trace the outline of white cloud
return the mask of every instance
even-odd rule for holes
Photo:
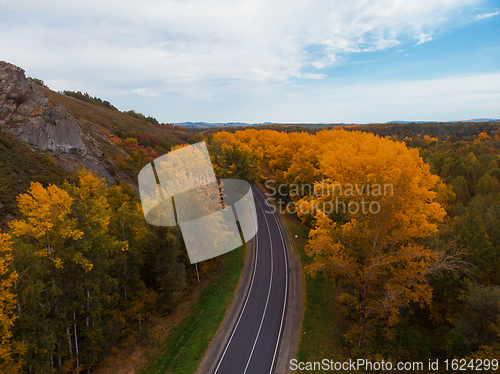
[[[156,97],[160,95],[160,93],[150,89],[146,88],[136,88],[138,89],[133,89],[133,92],[140,96],[151,97]]]
[[[481,20],[483,19],[492,17],[497,15],[500,14],[500,11],[496,11],[498,12],[491,13],[487,13],[479,15],[476,18],[476,20]]]
[[[327,75],[323,74],[318,74],[308,73],[305,73],[301,74],[300,78],[307,79],[321,79],[325,77]]]
[[[408,45],[418,45],[432,40],[434,30],[453,22],[457,14],[463,14],[481,0],[425,0],[417,1],[395,0],[310,0],[264,1],[195,0],[145,1],[115,1],[79,0],[56,3],[56,11],[37,15],[0,12],[0,58],[24,67],[28,75],[43,78],[53,90],[82,90],[109,100],[121,109],[135,109],[166,122],[178,122],[188,120],[262,122],[366,122],[396,120],[450,120],[480,117],[500,117],[500,74],[494,74],[421,81],[354,84],[327,79],[328,67],[347,64],[367,63],[343,58],[345,54],[394,48],[407,57]],[[496,12],[478,16],[484,18],[500,14]]]
[[[421,44],[429,41],[432,40],[432,37],[428,34],[421,32],[418,36],[419,41],[418,41],[416,45],[420,45]]]
[[[309,64],[317,69],[321,69],[331,65],[337,61],[335,54],[328,54],[330,55],[323,56],[321,59],[310,62],[312,63]]]
[[[141,94],[158,94],[162,92],[177,92],[189,97],[211,99],[219,92],[244,92],[261,84],[287,82],[296,78],[316,79],[324,76],[310,72],[310,68],[320,69],[340,63],[338,54],[383,50],[415,39],[419,45],[432,39],[433,30],[444,23],[449,15],[481,0],[408,1],[402,0],[369,0],[347,1],[337,0],[285,1],[255,0],[251,1],[207,0],[153,0],[137,2],[129,0],[125,1],[76,0],[58,3],[54,12],[33,15],[4,12],[0,16],[0,33],[9,36],[0,39],[0,48],[3,58],[36,73],[42,78],[78,82],[84,81],[88,84],[102,89],[129,90]],[[54,89],[72,88],[59,86]]]

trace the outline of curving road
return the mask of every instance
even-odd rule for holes
[[[266,204],[264,194],[255,184],[252,188],[256,201],[258,228],[252,278],[247,294],[236,323],[212,373],[213,374],[271,374],[275,368],[283,331],[285,319],[288,289],[288,262],[285,244],[285,237],[278,223],[276,215]]]

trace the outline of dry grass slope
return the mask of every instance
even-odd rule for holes
[[[193,134],[189,132],[173,129],[169,129],[163,125],[153,125],[147,122],[133,117],[124,113],[70,97],[46,88],[40,87],[41,91],[49,100],[57,103],[63,106],[73,115],[79,119],[86,131],[98,131],[102,129],[110,133],[118,131],[123,131],[127,132],[134,131],[137,133],[147,133],[159,138],[165,139],[172,144],[177,144],[182,142],[191,143],[193,139]]]

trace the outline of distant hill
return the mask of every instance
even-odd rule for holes
[[[462,121],[465,122],[499,122],[500,120],[500,119],[482,118],[484,119],[473,119],[466,121]]]
[[[271,122],[257,123],[249,124],[251,123],[234,122],[220,123],[198,122],[183,122],[181,123],[174,123],[171,125],[176,125],[185,127],[190,128],[200,128],[223,127],[238,127],[255,126],[262,125],[271,124]]]
[[[452,121],[440,122],[442,121],[403,121],[399,120],[395,121],[389,121],[385,123],[456,123],[460,122],[464,123],[469,122],[496,122],[500,121],[500,119],[483,118],[481,119],[472,119],[468,120]]]
[[[187,122],[175,123],[172,125],[176,125],[194,129],[206,129],[224,127],[241,127],[262,126],[266,126],[274,124],[276,125],[291,126],[299,126],[309,128],[320,128],[340,126],[367,125],[382,123],[386,124],[395,123],[435,123],[478,122],[498,122],[500,119],[483,118],[485,119],[474,119],[458,121],[448,121],[444,122],[434,121],[407,121],[399,120],[383,122],[359,123],[332,123],[328,122],[314,123],[274,123],[270,122],[254,123],[232,122],[220,122],[216,123],[202,122]]]

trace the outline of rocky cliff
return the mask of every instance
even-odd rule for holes
[[[0,62],[0,124],[3,130],[9,133],[41,150],[51,150],[56,152],[78,154],[87,154],[87,148],[83,139],[84,137],[82,127],[78,120],[69,114],[64,107],[51,102],[41,94],[36,84],[27,79],[23,69],[5,62]]]

